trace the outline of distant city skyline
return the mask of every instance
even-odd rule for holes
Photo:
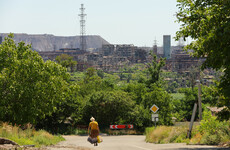
[[[113,44],[133,44],[136,46],[143,46],[152,47],[156,38],[158,46],[163,46],[163,35],[171,35],[171,41],[172,47],[179,44],[173,39],[180,26],[176,21],[175,15],[178,10],[176,6],[177,4],[177,0],[142,0],[144,1],[122,0],[111,1],[105,0],[99,0],[95,1],[89,0],[33,0],[0,0],[0,33],[10,33],[8,32],[16,33],[39,34],[52,34],[58,36],[73,36],[80,35],[80,20],[79,16],[81,4],[84,4],[86,16],[86,35],[99,35],[110,43]]]

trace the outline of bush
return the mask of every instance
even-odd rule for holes
[[[78,135],[83,135],[88,134],[88,130],[84,129],[75,129],[75,134]]]
[[[220,143],[221,139],[219,136],[219,135],[216,134],[212,135],[208,134],[210,133],[205,133],[202,137],[200,143],[201,144],[214,145],[218,145]]]
[[[202,136],[201,141],[200,139],[200,144],[217,145],[223,142],[228,142],[230,138],[230,134],[229,123],[225,121],[223,122],[218,121],[217,118],[218,117],[212,116],[210,111],[204,111],[203,115],[203,119],[201,122],[199,128],[198,126],[198,130]]]

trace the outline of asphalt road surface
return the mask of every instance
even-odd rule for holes
[[[61,142],[54,146],[46,148],[49,150],[214,150],[218,149],[223,150],[227,150],[227,148],[220,148],[215,146],[199,145],[187,145],[184,143],[163,144],[158,144],[146,143],[145,140],[145,136],[130,135],[126,135],[124,136],[102,136],[103,140],[103,142],[98,144],[98,146],[94,146],[87,141],[87,136],[65,136],[63,137],[67,140],[62,142]]]

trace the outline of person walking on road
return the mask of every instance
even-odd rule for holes
[[[99,127],[97,122],[96,122],[94,117],[91,117],[90,119],[91,123],[90,121],[88,129],[88,134],[93,140],[93,138],[97,138],[97,137],[99,134]],[[98,142],[94,143],[94,147],[95,146],[99,145],[96,143]]]

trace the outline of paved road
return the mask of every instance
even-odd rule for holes
[[[223,148],[219,148],[215,146],[197,145],[187,145],[183,143],[167,144],[156,144],[148,143],[144,142],[145,136],[140,136],[132,135],[130,136],[102,136],[103,140],[104,141],[97,146],[94,146],[88,142],[87,141],[87,136],[63,136],[66,140],[52,147],[48,147],[48,150],[74,150],[72,149],[79,150],[196,150],[214,150],[219,149],[223,150]]]

